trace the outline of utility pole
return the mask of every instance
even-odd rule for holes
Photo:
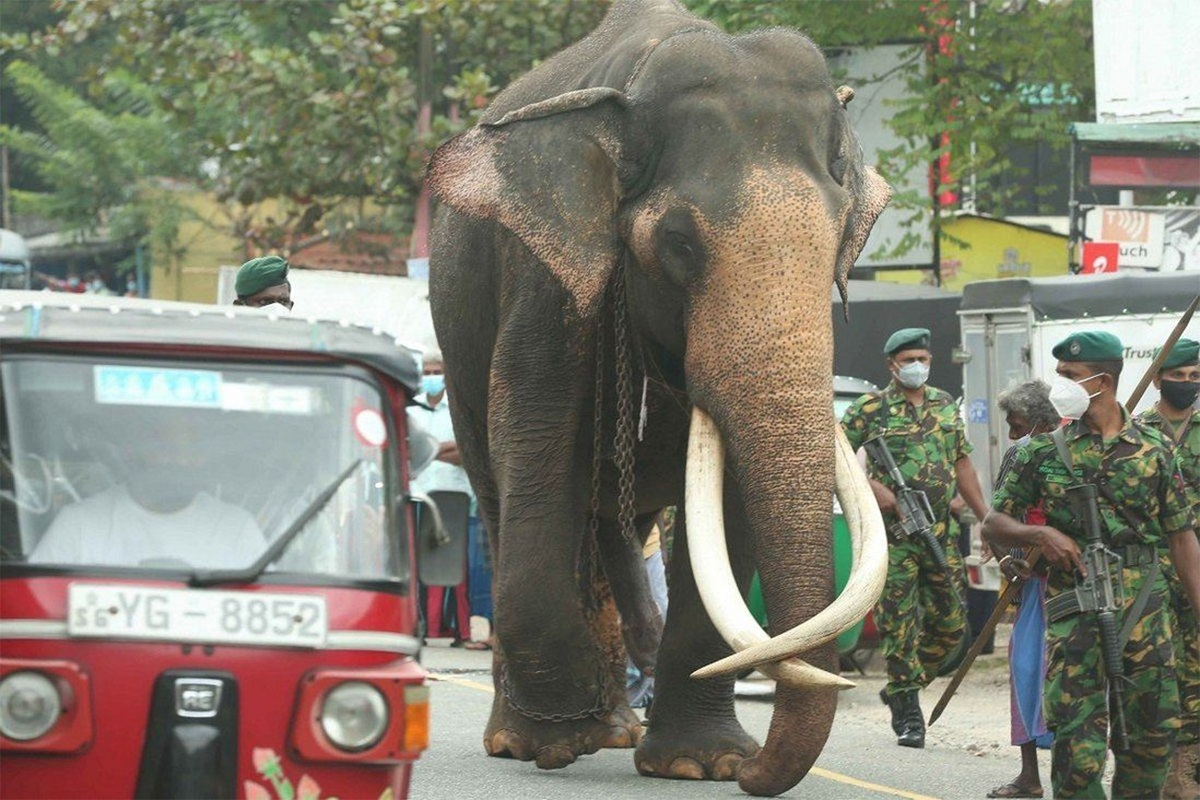
[[[10,220],[9,162],[7,144],[0,146],[0,228],[11,229]]]

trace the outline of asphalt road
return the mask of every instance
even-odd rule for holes
[[[1013,779],[1019,768],[1019,752],[1007,744],[1008,700],[1003,658],[998,652],[964,683],[964,695],[932,729],[924,751],[896,747],[885,710],[876,697],[884,676],[871,668],[855,689],[842,693],[832,735],[812,772],[786,798],[983,798],[987,790]],[[435,646],[426,648],[423,659],[432,676],[432,745],[413,770],[412,795],[416,799],[585,798],[713,798],[744,797],[735,783],[676,781],[640,777],[633,766],[632,750],[607,750],[583,758],[564,770],[542,771],[530,763],[485,757],[481,741],[492,698],[490,654]],[[747,730],[762,741],[769,725],[772,704],[768,699],[739,699],[738,716]],[[922,702],[927,714],[940,694],[944,679],[925,692]],[[1043,753],[1042,776],[1048,782],[1048,761]]]

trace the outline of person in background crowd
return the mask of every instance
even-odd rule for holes
[[[1200,393],[1200,341],[1180,338],[1163,362],[1153,384],[1160,394],[1157,404],[1138,416],[1141,422],[1158,430],[1175,447],[1181,475],[1188,489],[1194,520],[1200,517],[1200,410],[1197,406],[1197,398]],[[1170,606],[1174,648],[1180,692],[1182,719],[1175,756],[1170,767],[1163,795],[1166,800],[1195,800],[1200,797],[1200,649],[1197,613],[1189,606],[1183,587],[1168,560],[1164,559],[1164,572],[1168,578],[1171,594]]]
[[[471,497],[472,519],[476,519],[474,495],[459,456],[446,395],[441,351],[431,350],[424,355],[422,386],[426,405],[430,410],[414,409],[424,428],[440,442],[435,460],[412,481],[414,489],[426,493],[433,491],[457,491],[466,493]],[[470,610],[468,586],[465,574],[463,581],[454,587],[452,600],[455,610],[452,634],[455,646],[463,646],[469,649],[490,649],[486,642],[470,641]],[[436,638],[444,635],[442,624],[446,601],[444,586],[427,586],[426,591],[426,612],[427,636]]]
[[[274,304],[282,306],[290,311],[293,307],[290,282],[288,278],[289,263],[277,254],[253,259],[244,263],[239,269],[235,281],[235,292],[237,296],[232,304],[260,308]]]
[[[1011,741],[1021,751],[1021,771],[1013,780],[988,792],[988,798],[1041,798],[1043,792],[1036,750],[1049,748],[1054,738],[1046,726],[1042,706],[1043,688],[1046,668],[1044,595],[1046,590],[1044,573],[1031,570],[1025,551],[1018,549],[1000,558],[1001,569],[1008,580],[1023,579],[1016,618],[1009,641]],[[1020,448],[1028,444],[1033,436],[1050,432],[1059,426],[1060,418],[1049,398],[1049,386],[1041,380],[1031,380],[1018,385],[998,396],[998,406],[1005,415],[1009,440],[1015,443],[1005,452],[996,481],[996,487],[1002,484]],[[1025,523],[1043,525],[1046,519],[1039,508],[1033,508],[1026,514]]]
[[[1129,748],[1113,747],[1116,766],[1111,789],[1113,798],[1157,798],[1161,795],[1180,722],[1179,694],[1171,638],[1167,581],[1160,571],[1160,550],[1166,547],[1193,609],[1200,607],[1200,546],[1193,529],[1193,516],[1178,473],[1178,461],[1168,441],[1156,430],[1133,419],[1116,398],[1124,350],[1119,338],[1103,330],[1072,334],[1053,348],[1058,373],[1049,395],[1059,415],[1073,421],[1052,436],[1040,436],[1018,451],[1015,463],[994,495],[993,509],[984,519],[985,535],[1000,546],[1038,547],[1049,564],[1046,593],[1048,662],[1044,701],[1047,725],[1053,733],[1051,780],[1054,797],[1104,798],[1103,778],[1110,733],[1109,685],[1105,675],[1098,615],[1084,609],[1076,589],[1085,580],[1083,554],[1089,538],[1068,488],[1081,482],[1095,486],[1104,545],[1122,558],[1111,574],[1125,589],[1119,646],[1125,678],[1120,696]],[[1041,503],[1047,524],[1031,525],[1018,520]]]
[[[84,291],[89,294],[104,295],[113,295],[113,293],[98,271],[94,270],[89,270],[85,276]]]
[[[652,527],[643,547],[643,557],[652,598],[665,624],[668,601],[668,595],[661,528],[663,517],[661,513]],[[627,679],[626,684],[628,704],[632,708],[650,708],[654,694],[654,677],[641,672],[627,657]]]
[[[33,276],[42,282],[45,290],[72,293],[84,293],[87,287],[74,270],[70,270],[65,280],[34,270]]]
[[[896,536],[897,508],[892,480],[877,463],[868,463],[868,475],[879,506],[889,524],[889,565],[884,591],[874,613],[888,670],[888,683],[879,696],[890,708],[899,746],[924,748],[925,722],[919,703],[919,690],[956,667],[968,648],[968,627],[964,605],[965,581],[959,549],[949,538],[950,503],[957,490],[979,519],[986,513],[981,487],[968,455],[971,450],[955,401],[947,392],[926,385],[932,360],[929,329],[907,328],[894,332],[882,348],[893,380],[882,390],[859,397],[846,411],[842,423],[851,446],[857,450],[868,440],[881,434],[910,488],[926,492],[933,514],[933,532],[944,551],[952,573],[948,575],[938,568],[926,544],[914,537],[901,539]]]

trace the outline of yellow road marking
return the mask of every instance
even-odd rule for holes
[[[810,769],[809,773],[829,780],[872,791],[904,798],[908,800],[937,800],[937,798],[883,785],[872,783],[815,766]],[[428,677],[433,681],[444,682],[494,694],[494,686],[446,674],[436,673],[429,673]]]
[[[894,795],[912,800],[938,800],[931,797],[883,785],[872,783],[814,766],[809,772],[811,774],[849,785],[877,792]]]

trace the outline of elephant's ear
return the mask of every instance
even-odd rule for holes
[[[595,312],[619,253],[615,216],[619,200],[625,96],[615,89],[597,88],[570,92],[511,111],[495,122],[481,124],[439,147],[432,157],[428,174],[431,187],[440,200],[462,214],[494,220],[511,231],[555,274],[571,294],[576,311],[585,318]]]
[[[846,233],[838,258],[836,273],[836,280],[843,304],[844,315],[848,318],[848,284],[849,272],[865,244],[873,225],[891,197],[891,188],[872,167],[863,167],[861,173],[852,190],[854,201]]]

